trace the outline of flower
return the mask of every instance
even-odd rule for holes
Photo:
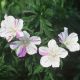
[[[60,58],[65,58],[68,54],[68,52],[64,49],[58,46],[55,40],[53,39],[51,39],[48,43],[48,47],[45,47],[43,46],[39,48],[39,54],[43,56],[41,58],[40,60],[40,64],[44,67],[48,67],[52,66],[54,68],[55,67],[59,67],[60,65]]]
[[[20,37],[18,41],[15,41],[10,44],[10,48],[13,50],[17,49],[16,50],[16,53],[18,57],[24,57],[26,54],[27,53],[30,55],[32,55],[36,53],[37,53],[37,49],[36,45],[39,45],[41,42],[41,38],[37,36],[34,36],[30,37],[30,34],[28,32],[24,31],[23,30],[24,36],[22,37]]]
[[[72,52],[80,50],[80,47],[78,41],[78,37],[77,33],[74,33],[74,32],[69,35],[68,34],[68,28],[64,27],[64,32],[62,32],[58,35],[59,37],[59,41],[67,47],[65,48],[67,48]]]
[[[0,36],[6,38],[6,39],[9,43],[16,35],[17,39],[18,37],[22,37],[23,35],[22,31],[21,31],[23,27],[23,20],[21,19],[16,19],[12,16],[7,16],[6,14],[4,18],[6,19],[2,20],[1,25],[0,32]]]

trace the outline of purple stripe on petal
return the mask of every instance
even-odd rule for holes
[[[23,32],[22,31],[18,31],[16,34],[16,38],[19,38],[24,36]]]
[[[41,38],[36,36],[32,36],[31,38],[30,36],[30,40],[31,40],[33,44],[38,45],[41,43]]]
[[[49,55],[48,54],[48,48],[46,47],[40,47],[39,50],[39,54],[43,56]]]
[[[18,51],[17,52],[17,56],[20,57],[25,57],[26,53],[26,48],[24,47],[20,47]]]

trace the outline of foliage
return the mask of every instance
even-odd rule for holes
[[[62,31],[64,26],[66,26],[72,31],[74,31],[80,34],[80,19],[79,6],[78,6],[80,2],[75,0],[0,0],[0,21],[4,19],[3,18],[5,14],[12,15],[16,17],[21,18],[24,20],[24,29],[28,31],[31,35],[37,35],[41,37],[42,39],[42,44],[40,45],[47,45],[47,43],[50,39],[55,38],[57,41],[58,39],[54,36],[57,36],[58,33]],[[80,59],[79,52],[71,53],[69,53],[69,56],[63,61],[62,59],[61,66],[61,67],[57,69],[55,67],[54,69],[50,68],[44,68],[39,65],[40,64],[39,59],[40,61],[40,56],[37,54],[33,56],[26,55],[26,57],[24,58],[19,58],[16,56],[14,51],[11,51],[5,39],[0,39],[0,80],[80,80]]]

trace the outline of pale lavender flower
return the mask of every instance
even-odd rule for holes
[[[67,47],[65,48],[67,48],[72,52],[80,50],[80,46],[78,42],[78,34],[74,32],[69,35],[68,34],[68,28],[64,27],[64,32],[62,32],[58,35],[59,37],[59,41]]]
[[[18,37],[22,37],[23,35],[22,31],[21,31],[23,27],[23,20],[21,19],[16,19],[12,16],[9,16],[5,15],[4,18],[4,20],[2,20],[1,25],[0,32],[0,36],[6,38],[6,39],[9,43],[16,35],[17,39]]]
[[[30,34],[28,32],[24,31],[23,30],[24,36],[22,37],[20,37],[18,41],[15,41],[10,44],[10,48],[13,50],[17,49],[16,50],[16,53],[18,57],[24,57],[26,54],[27,53],[30,55],[32,55],[36,53],[37,53],[37,49],[36,45],[40,45],[41,41],[41,38],[37,36],[34,36],[30,37]]]
[[[68,52],[63,48],[59,47],[54,39],[51,39],[48,43],[48,47],[45,47],[43,46],[39,48],[39,54],[42,55],[41,59],[40,60],[40,64],[44,67],[48,67],[52,66],[54,68],[55,67],[59,67],[60,65],[60,58],[65,58],[68,54]]]

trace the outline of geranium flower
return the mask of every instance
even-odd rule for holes
[[[39,45],[41,42],[41,38],[36,36],[34,36],[30,37],[30,34],[28,32],[24,31],[23,30],[24,36],[22,37],[20,37],[18,41],[15,41],[10,44],[10,48],[13,50],[14,50],[16,49],[16,53],[18,57],[24,57],[26,54],[27,53],[30,55],[32,55],[36,53],[37,53],[37,49],[36,45]]]
[[[74,32],[69,35],[68,34],[68,28],[64,27],[64,32],[62,32],[58,35],[59,37],[59,41],[67,47],[65,48],[67,48],[72,52],[80,50],[80,47],[78,41],[78,37],[77,33],[74,33]]]
[[[40,60],[40,64],[44,67],[48,67],[52,66],[54,68],[55,67],[59,67],[60,65],[60,58],[65,58],[68,54],[68,52],[64,49],[58,46],[55,40],[53,39],[51,39],[48,43],[48,47],[43,47],[43,46],[39,48],[39,54],[42,55],[41,59]]]
[[[23,27],[23,20],[21,19],[16,19],[12,16],[8,16],[6,14],[4,18],[6,19],[2,20],[1,25],[0,32],[0,36],[6,38],[6,39],[9,43],[15,36],[18,37],[22,37],[23,35],[22,31],[21,31]]]

